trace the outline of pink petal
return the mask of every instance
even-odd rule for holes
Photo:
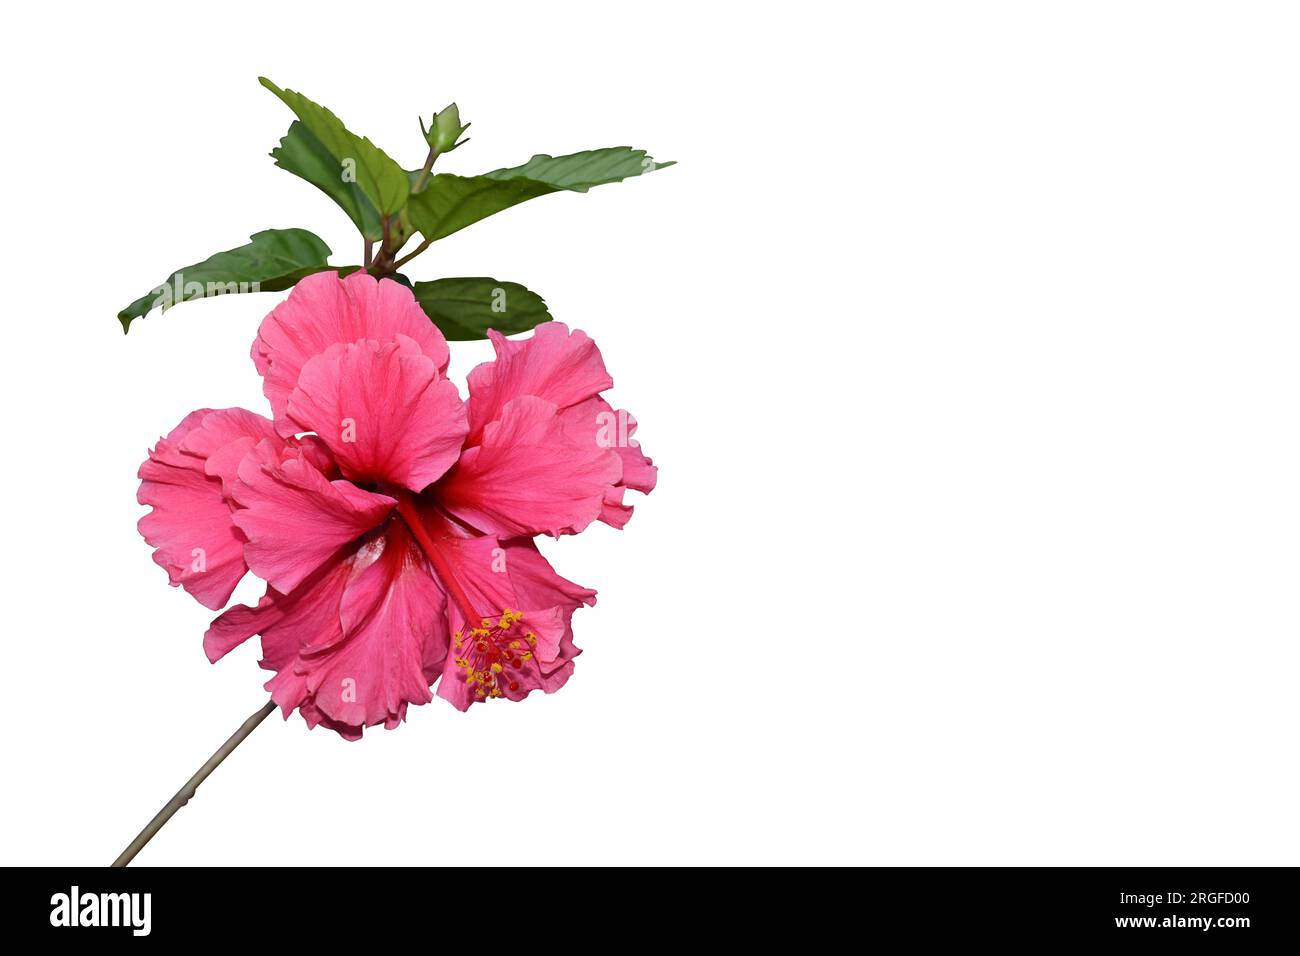
[[[228,495],[237,475],[238,463],[257,443],[265,439],[274,441],[277,446],[283,443],[276,433],[272,422],[261,415],[239,408],[231,408],[212,412],[202,418],[200,426],[187,433],[180,445],[182,451],[205,460],[204,470],[207,475],[220,479],[224,493]]]
[[[562,323],[552,322],[537,326],[531,339],[508,340],[494,331],[490,333],[498,358],[475,368],[469,375],[470,434],[466,444],[478,445],[488,424],[500,416],[506,402],[523,395],[535,395],[558,405],[564,425],[573,435],[587,438],[603,448],[614,448],[623,463],[624,472],[621,480],[608,490],[598,518],[621,529],[631,517],[633,508],[622,503],[624,487],[648,493],[656,484],[657,470],[633,437],[637,423],[627,411],[615,410],[596,393],[613,386],[596,345],[581,331],[570,332]]]
[[[318,273],[298,281],[288,298],[262,322],[252,348],[253,361],[264,380],[263,388],[281,434],[290,435],[297,429],[286,417],[289,397],[298,382],[300,371],[311,358],[325,351],[330,345],[372,339],[385,343],[393,341],[399,333],[413,339],[441,373],[445,373],[449,357],[446,341],[417,303],[410,289],[392,280],[378,281],[360,270],[342,279],[332,272]]]
[[[287,595],[270,588],[255,608],[238,604],[213,621],[204,639],[205,653],[214,662],[254,634],[262,634],[263,668],[278,672],[265,686],[286,717],[309,698],[305,678],[295,671],[300,649],[308,645],[338,640],[342,636],[339,609],[344,589],[352,573],[352,552],[345,550],[338,553]]]
[[[329,479],[334,480],[340,477],[340,470],[327,446],[316,435],[304,435],[299,437],[290,439],[287,447],[301,450],[307,461]]]
[[[451,572],[461,593],[472,605],[476,617],[483,615],[499,615],[505,608],[518,608],[519,600],[510,576],[506,549],[493,536],[455,537],[440,536],[434,539],[443,566]],[[448,609],[454,627],[462,627],[466,619],[460,604],[454,604]]]
[[[645,493],[652,491],[657,482],[657,469],[649,458],[643,454],[635,437],[636,421],[627,411],[614,409],[604,399],[596,396],[562,410],[560,417],[569,433],[602,448],[611,448],[618,453],[623,467],[621,479],[617,486],[607,491],[600,519],[615,527],[622,528],[631,517],[634,508],[623,504],[623,489],[628,488]]]
[[[548,322],[537,326],[529,339],[509,340],[495,331],[488,332],[498,356],[495,361],[478,365],[468,376],[469,394],[470,444],[478,443],[487,424],[500,417],[508,401],[524,395],[536,396],[563,408],[582,402],[613,385],[597,346],[584,332],[572,332],[561,322]]]
[[[363,727],[344,724],[333,720],[324,715],[309,699],[302,704],[299,711],[311,730],[320,725],[334,731],[346,740],[353,741],[358,741],[362,739]]]
[[[396,483],[418,492],[442,476],[457,458],[467,429],[466,412],[454,385],[441,377],[435,363],[422,353],[414,340],[398,334],[395,341],[384,344],[374,340],[334,345],[305,363],[289,401],[288,414],[302,429],[315,431],[333,454],[344,476],[358,482]]]
[[[555,605],[568,607],[571,611],[582,605],[595,606],[597,592],[561,577],[539,551],[532,539],[524,538],[503,542],[505,565],[520,605],[526,607],[549,607]]]
[[[205,465],[224,454],[225,442],[240,429],[230,426],[253,414],[240,409],[213,410],[202,409],[190,414],[150,451],[138,474],[142,480],[136,500],[154,509],[138,521],[138,529],[147,542],[155,548],[153,560],[167,571],[172,586],[182,586],[203,605],[214,610],[223,607],[247,569],[243,552],[243,539],[232,523],[231,506],[224,495],[221,477],[205,471]],[[184,450],[188,439],[201,434],[204,438],[194,453]]]
[[[601,514],[607,490],[619,482],[623,466],[615,451],[598,447],[593,442],[568,433],[561,422],[556,405],[539,397],[525,396],[510,401],[499,418],[484,429],[481,445],[467,449],[437,491],[439,502],[450,512],[481,531],[503,537],[529,536],[542,532],[556,535],[579,532]]]
[[[408,703],[423,704],[433,699],[428,687],[440,672],[448,641],[444,596],[432,577],[425,560],[398,521],[361,551],[339,607],[343,635],[303,647],[301,666],[313,704],[326,718],[347,726],[395,725],[403,719]]]
[[[242,508],[234,516],[234,522],[248,539],[243,552],[250,568],[278,591],[288,594],[340,548],[380,524],[396,504],[393,498],[361,490],[345,480],[329,481],[299,448],[282,461],[270,441],[261,443],[241,461],[233,497]]]
[[[597,591],[576,584],[558,575],[547,560],[541,555],[532,539],[525,539],[503,542],[511,580],[521,606],[525,608],[540,608],[559,607],[563,616],[564,631],[560,639],[560,657],[569,661],[582,652],[573,642],[572,618],[575,610],[583,605],[595,606]]]
[[[381,534],[371,535],[360,549],[343,548],[288,596],[270,589],[256,607],[238,606],[215,619],[204,640],[209,657],[214,661],[256,632],[262,634],[263,667],[278,672],[265,686],[287,717],[296,707],[310,727],[323,726],[350,740],[360,739],[364,727],[382,724],[391,729],[404,719],[408,704],[431,701],[429,686],[440,676],[448,642],[445,599],[401,523],[394,522]]]

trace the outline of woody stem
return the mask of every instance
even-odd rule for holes
[[[275,704],[269,700],[265,705],[249,717],[223,745],[219,748],[153,818],[110,866],[115,867],[125,867],[175,813],[193,797],[198,787],[227,756],[275,709]]]

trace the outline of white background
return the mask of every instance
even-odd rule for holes
[[[439,243],[410,269],[412,276],[491,275],[541,291],[557,317],[595,336],[662,478],[624,533],[604,527],[542,547],[562,573],[601,592],[575,622],[585,654],[561,693],[458,713],[439,699],[354,745],[293,720],[268,719],[138,858],[139,864],[785,863],[975,864],[1296,864],[1300,842],[1296,756],[1300,543],[1298,260],[1300,245],[1299,25],[1288,5],[1219,3],[342,4],[44,5],[12,11],[0,58],[5,118],[3,417],[3,863],[106,864],[264,696],[255,641],[213,667],[200,648],[209,613],[165,581],[136,532],[135,472],[148,446],[193,408],[239,404],[266,411],[247,347],[278,294],[190,303],[122,335],[114,313],[178,268],[268,227],[305,226],[353,262],[360,246],[338,209],[266,157],[292,117],[255,79],[260,73],[320,100],[411,167],[424,156],[415,119],[457,99],[473,140],[439,165],[466,174],[585,148],[630,143],[680,165],[629,183],[530,202]],[[457,378],[489,353],[478,343],[452,347]]]

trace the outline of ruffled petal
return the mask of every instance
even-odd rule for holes
[[[216,618],[205,635],[204,650],[213,663],[254,634],[260,634],[263,653],[262,667],[277,672],[265,685],[286,717],[309,698],[305,678],[295,670],[300,649],[311,644],[327,644],[342,638],[339,608],[344,590],[353,572],[352,549],[342,549],[290,593],[284,594],[270,587],[256,606],[237,605]]]
[[[248,452],[262,440],[272,440],[277,446],[284,443],[275,431],[274,424],[262,415],[240,408],[231,408],[212,412],[204,416],[199,426],[187,433],[180,444],[182,452],[204,459],[204,474],[220,479],[224,495],[229,496],[236,477],[239,463]]]
[[[598,396],[561,410],[560,417],[568,433],[601,448],[609,448],[617,452],[622,464],[622,477],[614,487],[607,491],[599,520],[618,528],[624,527],[633,513],[633,507],[623,504],[623,493],[626,488],[649,494],[657,484],[657,469],[650,458],[644,454],[635,438],[636,422],[629,412],[614,409],[608,402]]]
[[[260,666],[278,672],[265,686],[286,717],[296,708],[310,727],[323,726],[350,740],[360,739],[364,727],[381,724],[391,729],[404,720],[408,704],[431,701],[430,685],[440,676],[449,641],[445,598],[402,525],[396,521],[358,547],[343,548],[287,596],[270,588],[256,607],[237,606],[215,619],[205,638],[205,649],[214,661],[254,634],[261,633],[264,658]]]
[[[611,449],[603,449],[582,437],[570,435],[562,424],[556,404],[533,396],[524,396],[507,403],[499,418],[485,427],[480,445],[467,449],[437,491],[439,503],[451,513],[481,531],[503,537],[529,536],[540,533],[557,535],[581,531],[601,514],[607,490],[615,486],[623,473],[620,457]]]
[[[448,642],[446,602],[424,559],[399,521],[361,550],[342,598],[339,611],[342,627],[341,636],[302,648],[298,670],[304,673],[312,703],[328,720],[354,728],[384,724],[391,727],[403,720],[408,703],[423,704],[433,699],[429,688],[440,672]]]
[[[288,414],[302,429],[313,431],[327,445],[345,477],[360,482],[383,482],[399,484],[418,492],[442,476],[457,458],[468,427],[465,408],[454,384],[441,377],[435,363],[421,352],[416,341],[399,334],[392,343],[370,340],[333,345],[304,364],[288,405]]]
[[[142,480],[136,499],[154,510],[140,519],[137,530],[154,549],[153,560],[167,571],[171,585],[183,587],[203,605],[213,610],[223,607],[246,570],[242,538],[232,522],[232,507],[223,492],[222,477],[228,446],[242,447],[247,428],[257,429],[258,416],[240,409],[201,409],[190,414],[152,449],[137,473]]]
[[[312,701],[306,700],[298,710],[311,730],[320,725],[335,732],[348,741],[358,741],[362,739],[363,728],[359,726],[348,725],[330,719],[317,708]]]
[[[287,299],[263,320],[252,348],[252,358],[264,381],[263,391],[271,405],[278,430],[285,436],[298,430],[286,416],[288,402],[304,364],[334,344],[370,339],[385,343],[393,341],[399,333],[413,339],[441,373],[445,373],[450,354],[444,337],[423,312],[409,289],[392,279],[378,280],[359,270],[341,280],[335,272],[318,273],[298,281]]]
[[[636,420],[627,411],[614,409],[597,394],[613,385],[596,344],[581,331],[570,332],[563,323],[551,322],[537,326],[531,338],[510,341],[493,330],[490,334],[498,359],[476,367],[469,375],[470,446],[480,443],[488,424],[499,418],[507,402],[527,394],[552,402],[559,408],[562,421],[573,435],[617,451],[624,468],[622,478],[606,491],[599,519],[621,529],[631,517],[633,509],[622,501],[625,488],[648,493],[656,485],[657,471],[634,438]]]
[[[538,549],[532,539],[523,538],[502,542],[504,564],[520,605],[527,607],[565,606],[570,612],[583,605],[595,606],[597,594],[595,590],[581,586],[560,576]]]
[[[344,480],[329,481],[301,449],[294,449],[282,460],[271,442],[261,442],[241,461],[233,496],[240,507],[233,520],[248,540],[243,550],[249,567],[282,594],[293,590],[340,548],[380,524],[396,504],[393,498],[363,490]]]
[[[502,542],[511,580],[521,606],[543,608],[557,606],[561,611],[564,629],[559,641],[559,658],[563,661],[571,660],[582,652],[573,642],[572,616],[580,606],[595,606],[597,592],[561,577],[539,551],[531,538]]]
[[[477,444],[489,423],[498,419],[509,401],[528,394],[547,400],[562,409],[586,400],[613,385],[596,344],[584,333],[577,330],[570,332],[565,324],[553,321],[538,325],[528,339],[510,340],[493,330],[488,333],[497,355],[496,360],[478,366],[468,375],[470,432],[469,444]]]

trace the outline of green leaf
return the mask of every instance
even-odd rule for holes
[[[657,163],[647,155],[646,151],[623,147],[612,147],[555,157],[544,154],[535,155],[529,162],[521,166],[497,170],[484,174],[488,179],[507,180],[524,178],[546,183],[556,188],[584,192],[593,186],[615,182],[676,164],[672,161]]]
[[[162,284],[118,313],[124,332],[128,332],[131,321],[144,316],[155,307],[166,310],[179,302],[223,294],[265,291],[280,291],[291,287],[304,276],[332,268],[326,263],[331,251],[321,239],[309,231],[300,229],[271,229],[253,234],[248,244],[218,253],[201,262],[176,270]],[[357,267],[348,267],[340,270],[344,275]]]
[[[375,241],[382,239],[381,217],[355,181],[344,181],[341,165],[301,121],[295,120],[278,146],[270,154],[276,161],[276,165],[314,185],[336,202],[350,218],[365,238]]]
[[[528,180],[500,181],[483,176],[465,177],[449,174],[436,174],[430,178],[424,189],[411,197],[407,207],[413,225],[429,241],[438,240],[516,204],[557,190],[549,185]]]
[[[449,341],[466,341],[486,338],[487,329],[494,329],[506,335],[527,331],[542,322],[552,320],[544,301],[540,296],[521,285],[485,277],[460,277],[414,283],[414,294],[426,313]]]
[[[297,92],[279,88],[266,77],[259,77],[259,82],[284,102],[335,160],[341,175],[344,162],[351,160],[355,165],[356,184],[381,215],[388,216],[398,212],[405,204],[410,190],[407,175],[397,163],[368,139],[351,133],[332,112]]]
[[[644,151],[625,147],[613,147],[557,157],[540,154],[522,166],[496,170],[479,176],[468,177],[446,174],[433,175],[422,191],[411,196],[408,207],[412,222],[427,240],[434,241],[521,202],[560,190],[584,192],[594,186],[618,181],[668,166],[672,162],[656,163]]]

